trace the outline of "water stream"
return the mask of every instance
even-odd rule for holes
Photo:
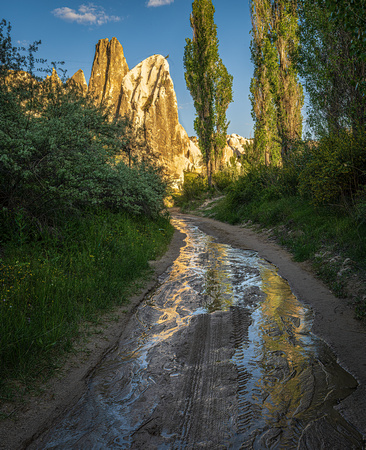
[[[130,448],[193,448],[254,448],[362,449],[361,436],[341,418],[333,406],[356,388],[356,381],[337,364],[335,357],[325,343],[311,333],[312,313],[297,300],[286,281],[279,276],[274,266],[259,258],[255,252],[236,249],[218,242],[202,232],[187,219],[175,220],[175,226],[187,234],[186,245],[169,271],[162,276],[158,288],[139,307],[124,333],[117,348],[98,366],[89,381],[87,392],[59,424],[31,448],[76,448],[85,449]]]

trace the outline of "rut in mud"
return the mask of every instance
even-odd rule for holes
[[[356,385],[355,380],[337,364],[334,356],[325,343],[310,333],[312,314],[293,295],[286,281],[279,277],[274,266],[259,258],[255,252],[236,249],[216,242],[186,220],[180,219],[174,222],[187,235],[186,244],[169,272],[164,275],[158,288],[141,305],[126,329],[116,349],[107,356],[90,377],[87,392],[58,425],[28,448],[78,448],[82,449],[119,448],[172,448],[176,449],[215,448],[310,448],[362,448],[362,438],[332,407],[352,392]]]

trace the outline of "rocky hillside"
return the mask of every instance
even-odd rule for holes
[[[136,124],[144,129],[146,144],[158,161],[162,164],[173,181],[178,185],[183,179],[184,170],[200,170],[202,156],[198,147],[191,142],[186,132],[179,122],[177,101],[173,83],[169,71],[169,65],[166,59],[160,55],[154,55],[148,58],[130,70],[125,59],[122,46],[115,37],[111,41],[104,39],[100,40],[97,45],[88,87],[83,73],[80,69],[71,79],[86,93],[92,94],[98,103],[103,101],[110,107],[113,114],[118,116],[128,115]]]
[[[87,85],[84,74],[81,70],[75,73],[71,79],[79,86],[85,94],[92,94],[98,103],[104,101],[111,109],[113,115],[118,116],[128,115],[136,124],[144,129],[146,144],[158,161],[162,164],[172,180],[177,185],[183,181],[184,171],[202,171],[202,156],[197,144],[197,140],[189,138],[185,130],[179,122],[177,101],[167,59],[160,55],[154,55],[146,59],[130,70],[125,58],[122,46],[114,36],[111,40],[103,39],[97,43],[89,84]],[[227,145],[224,151],[222,163],[226,164],[232,156],[242,154],[245,139],[237,135],[232,135],[228,137]]]

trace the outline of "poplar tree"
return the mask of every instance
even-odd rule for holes
[[[221,149],[226,145],[226,135],[228,124],[226,118],[226,111],[232,99],[232,77],[228,73],[219,56],[218,47],[217,28],[214,22],[214,14],[215,10],[211,0],[195,0],[192,5],[192,12],[190,18],[190,22],[193,32],[193,39],[187,38],[184,54],[185,80],[194,102],[196,113],[194,127],[198,137],[199,144],[206,166],[209,185],[211,185],[212,163],[219,155]]]
[[[302,131],[302,117],[301,110],[304,102],[303,89],[298,79],[298,74],[295,61],[297,55],[299,44],[299,31],[297,7],[297,0],[276,0],[272,2],[272,15],[273,19],[272,32],[274,44],[277,50],[279,71],[279,75],[278,79],[271,81],[273,86],[276,98],[278,132],[281,139],[282,151],[282,157],[285,158],[291,150],[292,144],[301,139]]]
[[[229,123],[227,119],[226,114],[229,105],[233,100],[232,86],[233,82],[233,77],[228,72],[221,59],[219,59],[216,64],[215,74],[214,95],[215,121],[215,131],[214,154],[215,170],[216,168],[217,162],[222,155],[222,151],[226,144],[227,131]]]
[[[293,0],[251,0],[252,32],[251,54],[254,65],[254,75],[251,85],[252,112],[255,123],[255,144],[262,160],[267,164],[271,162],[275,163],[279,160],[278,149],[280,145],[282,160],[286,158],[293,142],[301,138],[302,130],[302,122],[301,109],[303,105],[303,94],[302,87],[298,80],[298,75],[294,61],[299,46],[298,29],[297,2]]]
[[[254,122],[254,151],[256,155],[256,162],[262,164],[268,165],[272,164],[277,165],[281,159],[281,152],[280,139],[278,133],[277,121],[276,100],[272,87],[278,78],[278,70],[276,50],[270,36],[271,10],[269,0],[257,0],[251,3],[252,34],[251,49],[251,55],[254,66],[254,75],[251,81],[250,90],[251,93],[250,98],[252,105],[252,115]]]
[[[305,84],[309,101],[307,112],[308,122],[317,137],[323,136],[330,133],[336,133],[343,129],[351,129],[364,134],[364,129],[366,125],[366,77],[366,31],[361,25],[366,22],[366,0],[362,0],[358,3],[342,2],[342,4],[333,4],[329,1],[322,3],[318,0],[300,0],[300,32],[301,45],[299,61],[299,70]],[[347,14],[352,14],[353,19]]]

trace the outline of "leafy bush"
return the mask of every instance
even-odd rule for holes
[[[107,110],[94,105],[93,100],[83,96],[69,84],[64,84],[54,75],[43,81],[20,69],[33,68],[35,45],[31,46],[28,58],[23,58],[11,44],[10,28],[4,20],[0,24],[0,296],[0,397],[8,396],[9,380],[15,377],[12,392],[19,392],[28,385],[29,377],[51,369],[58,355],[70,347],[78,333],[80,322],[92,320],[115,305],[125,303],[134,288],[134,284],[149,271],[148,261],[154,258],[166,248],[173,231],[168,219],[161,214],[167,186],[159,170],[147,162],[135,161],[132,152],[140,141],[127,117],[111,121]]]
[[[184,175],[184,181],[180,192],[174,195],[174,201],[178,206],[182,206],[195,201],[204,199],[207,194],[209,190],[208,182],[207,178],[200,174],[192,172],[186,172]]]
[[[364,133],[355,134],[349,131],[342,130],[337,133],[331,133],[323,137],[318,144],[313,146],[308,149],[307,160],[300,175],[300,183],[299,188],[302,195],[313,200],[315,204],[328,203],[340,203],[346,199],[351,198],[366,184],[366,137]]]
[[[122,209],[130,212],[134,214],[141,214],[154,218],[158,217],[161,212],[164,208],[164,199],[166,195],[167,184],[162,179],[161,170],[150,165],[146,165],[144,162],[136,163],[132,167],[126,166],[123,162],[119,162],[114,168],[113,172],[109,179],[109,186],[106,190],[103,202],[103,205],[112,210],[118,210]]]
[[[354,205],[353,213],[356,220],[360,225],[366,225],[366,186],[363,186],[356,194],[355,198]]]
[[[83,96],[68,84],[63,85],[57,77],[53,76],[41,81],[21,70],[26,62],[11,45],[10,28],[6,36],[4,30],[6,22],[0,24],[1,69],[0,74],[0,213],[10,228],[15,228],[20,214],[23,220],[40,228],[53,224],[57,217],[64,217],[63,212],[81,210],[102,206],[156,217],[162,209],[167,187],[158,170],[146,163],[132,162],[130,151],[130,141],[134,138],[129,120],[121,118],[111,121],[107,110],[94,104],[93,99]],[[122,161],[116,162],[118,155],[124,152],[128,154],[129,166]],[[31,61],[34,49],[30,50]]]
[[[224,191],[232,184],[234,180],[232,171],[228,170],[230,169],[225,168],[225,169],[219,171],[213,174],[212,178],[214,186],[220,191]]]
[[[293,195],[297,188],[296,178],[297,180],[296,172],[294,175],[294,169],[290,167],[285,168],[270,166],[258,166],[252,168],[246,175],[239,177],[237,181],[229,188],[228,195],[232,202],[237,203],[248,203],[255,200],[259,202],[265,200],[271,200],[278,199],[284,196]]]
[[[218,171],[215,172],[212,177],[215,188],[222,192],[226,190],[231,184],[237,180],[239,176],[243,173],[244,165],[244,156],[239,160],[237,156],[233,155],[229,160],[224,167],[220,167]],[[238,164],[240,161],[240,165]]]

